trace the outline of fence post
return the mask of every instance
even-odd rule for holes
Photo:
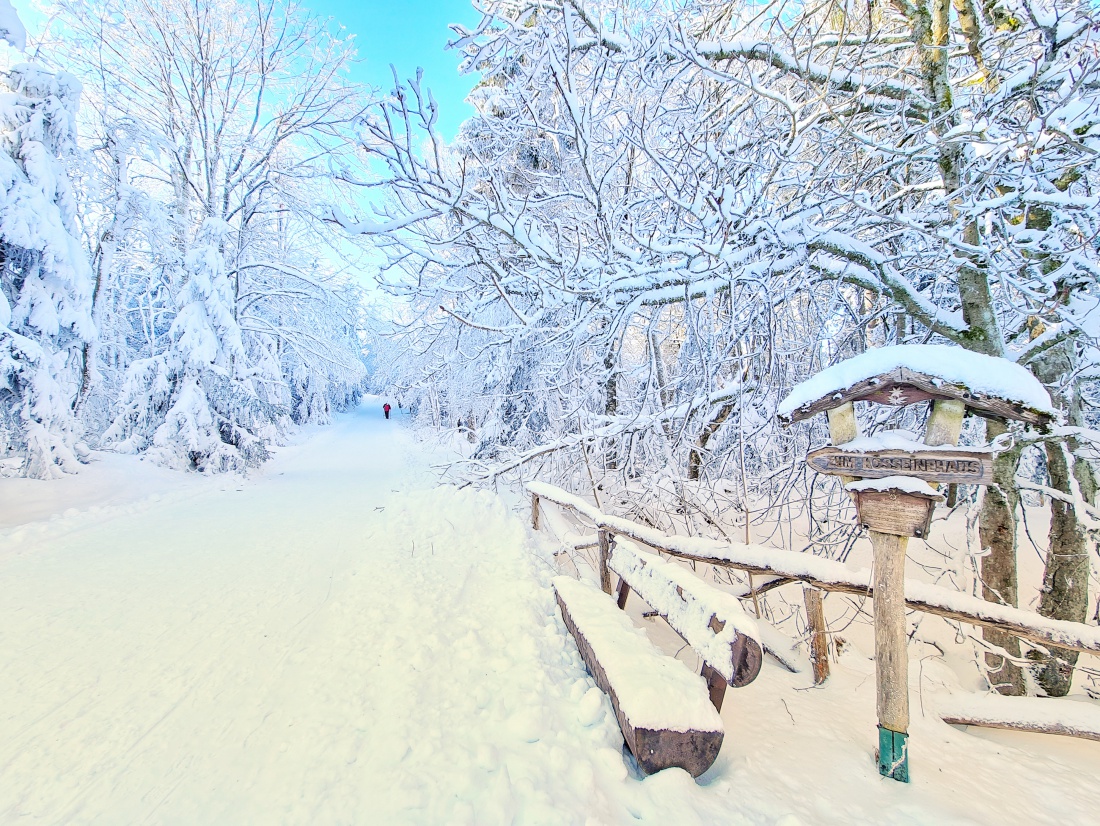
[[[827,628],[824,617],[822,592],[818,589],[813,587],[804,587],[803,591],[807,617],[807,626],[810,636],[810,647],[815,686],[824,683],[829,676],[830,670],[828,659],[828,647]]]
[[[598,533],[599,559],[598,568],[600,579],[600,584],[603,591],[610,595],[612,591],[610,572],[608,565],[609,561],[611,535],[608,531],[601,529]]]
[[[538,531],[540,527],[540,501],[538,495],[532,492],[531,497],[531,517],[533,530]]]
[[[908,667],[904,581],[907,538],[871,530],[869,534],[873,549],[874,567],[874,595],[873,604],[875,639],[877,717],[879,733],[879,774],[904,782],[909,782],[907,745],[909,720]]]

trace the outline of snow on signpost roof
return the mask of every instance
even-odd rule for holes
[[[874,401],[902,404],[929,398],[962,399],[976,412],[997,417],[1017,419],[1042,425],[1057,415],[1046,389],[1027,369],[1006,359],[988,356],[949,345],[898,345],[873,349],[832,366],[796,386],[778,406],[777,415],[789,424],[850,400],[878,396]],[[881,398],[882,391],[892,384],[912,386],[917,392],[907,400],[906,393],[895,391],[898,401]]]

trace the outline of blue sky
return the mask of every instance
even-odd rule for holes
[[[354,35],[360,61],[352,70],[352,79],[384,89],[392,88],[392,80],[389,65],[394,63],[402,80],[414,76],[417,66],[425,69],[425,80],[440,106],[439,130],[447,140],[454,137],[461,122],[473,114],[473,109],[462,101],[476,82],[476,76],[458,74],[460,55],[444,48],[454,35],[447,26],[451,23],[462,23],[471,28],[481,19],[468,0],[302,0],[304,6],[321,17],[331,17],[346,28],[346,33]],[[13,0],[13,5],[32,35],[40,29],[44,18],[32,8],[32,0]]]
[[[476,75],[459,75],[457,68],[461,57],[457,52],[445,50],[446,43],[455,36],[447,26],[451,23],[461,23],[471,28],[481,19],[468,0],[303,0],[319,16],[330,16],[345,26],[348,33],[354,34],[361,62],[353,72],[354,79],[387,89],[392,87],[391,63],[395,65],[402,79],[413,77],[418,66],[425,69],[425,80],[440,106],[440,131],[447,140],[453,138],[461,122],[473,114],[473,109],[462,101],[476,82]]]

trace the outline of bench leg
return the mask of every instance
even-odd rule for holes
[[[620,578],[617,597],[617,605],[619,609],[626,609],[625,608],[630,591],[630,587],[624,580]]]
[[[725,693],[727,686],[727,682],[723,676],[704,661],[701,672],[701,675],[706,682],[711,702],[717,711],[721,711]]]

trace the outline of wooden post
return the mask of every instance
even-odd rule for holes
[[[869,532],[874,554],[874,614],[877,691],[877,712],[879,731],[879,770],[882,775],[904,782],[909,782],[907,745],[909,716],[908,679],[908,660],[904,594],[905,553],[908,539],[903,537],[873,531]]]
[[[606,593],[610,595],[612,591],[611,579],[608,564],[609,563],[611,534],[608,531],[600,529],[598,533],[598,540],[599,554],[598,571],[600,578],[601,589]]]
[[[960,437],[965,411],[965,403],[960,400],[937,400],[933,403],[926,429],[925,444],[932,446],[948,444],[957,445]],[[958,493],[958,483],[948,485],[947,506],[949,510],[956,506]],[[938,483],[929,483],[935,489],[939,488]]]
[[[819,685],[825,682],[829,675],[827,628],[824,617],[822,593],[819,589],[811,587],[804,587],[803,591],[807,617],[807,626],[810,636],[811,661],[813,666],[814,684]]]
[[[835,408],[829,409],[827,412],[830,436],[833,446],[837,446],[851,441],[859,437],[860,431],[855,413],[854,402],[848,402]],[[843,485],[855,481],[855,477],[843,476],[838,476]]]
[[[533,530],[538,531],[540,528],[540,501],[538,495],[532,492],[531,497],[531,502],[532,524]]]
[[[965,411],[965,403],[961,400],[940,400],[934,401],[926,428],[924,443],[930,446],[949,445],[957,445],[960,437]]]
[[[859,437],[860,432],[853,402],[848,402],[827,411],[830,434],[833,444],[838,445],[849,442]]]

